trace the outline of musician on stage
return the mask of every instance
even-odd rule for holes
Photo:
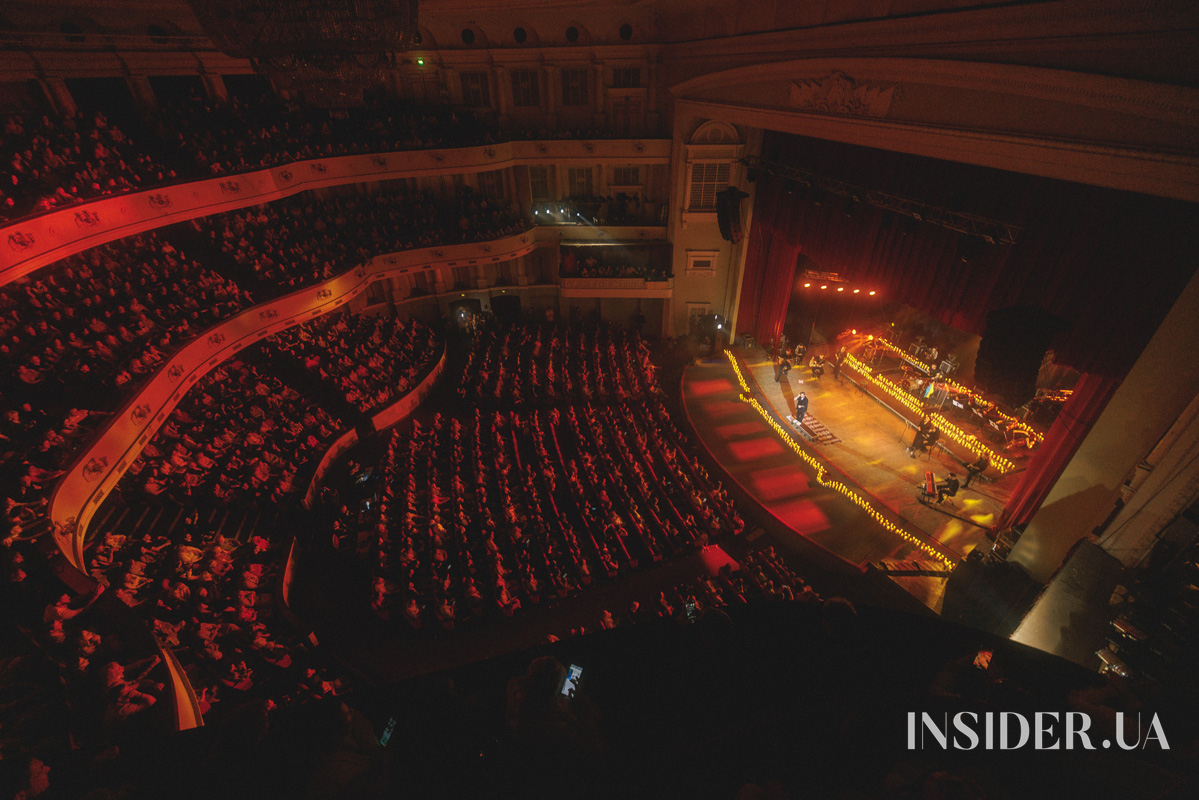
[[[814,355],[809,364],[813,379],[818,379],[823,376],[825,362],[823,357],[820,355]]]
[[[807,413],[809,405],[809,399],[806,395],[806,393],[801,391],[796,398],[796,403],[795,418],[797,422],[802,423]]]
[[[930,420],[926,420],[917,433],[914,441],[911,447],[907,450],[909,457],[914,458],[916,453],[923,453],[931,450],[935,445],[939,437],[939,431],[932,424]]]
[[[775,378],[776,382],[780,382],[792,368],[788,353],[785,350],[780,357],[778,364],[776,366]]]
[[[960,487],[959,481],[954,473],[949,473],[945,482],[937,485],[937,504],[942,503],[946,497],[951,497],[955,496]]]
[[[842,346],[833,359],[833,372],[836,379],[840,382],[841,378],[840,370],[843,363],[848,354],[846,346]]]
[[[916,449],[931,432],[934,426],[930,417],[925,417],[922,421],[915,434],[913,442],[905,451],[911,456]]]
[[[964,484],[964,488],[969,488],[972,481],[984,472],[989,466],[989,460],[988,456],[984,454],[979,457],[976,461],[967,466],[967,476]]]

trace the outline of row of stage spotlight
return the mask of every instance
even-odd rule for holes
[[[811,288],[815,287],[821,290],[828,290],[831,285],[827,283],[811,282],[802,283],[803,288]],[[844,286],[838,286],[834,288],[836,292],[845,292],[848,288]],[[853,294],[859,294],[863,292],[860,288],[855,288],[849,291]],[[867,293],[868,296],[876,296],[877,290],[869,290]]]

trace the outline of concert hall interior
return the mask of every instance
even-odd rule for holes
[[[1181,0],[865,0],[844,3],[686,0],[14,0],[0,7],[0,567],[0,797],[607,797],[820,798],[1195,797],[1199,784],[1199,288],[1199,5]],[[1063,714],[1065,732],[1041,730],[1041,712]],[[1009,749],[1007,720],[1017,718],[1027,735]],[[962,716],[1003,727],[968,730]]]

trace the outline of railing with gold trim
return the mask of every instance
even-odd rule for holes
[[[619,159],[622,165],[669,164],[671,141],[667,139],[573,140],[515,141],[474,147],[405,151],[314,159],[262,170],[158,187],[139,192],[107,197],[20,220],[0,228],[0,287],[68,255],[123,237],[170,224],[280,199],[306,190],[362,182],[502,169],[514,166],[549,163],[591,165],[607,159]]]
[[[50,517],[55,526],[57,544],[69,562],[85,573],[83,545],[88,523],[102,502],[191,387],[210,370],[239,351],[271,335],[342,308],[376,280],[427,269],[508,261],[527,254],[536,248],[558,246],[563,239],[583,240],[596,237],[595,230],[584,226],[543,226],[497,240],[381,254],[338,276],[243,311],[208,330],[173,354],[132,398],[115,414],[101,433],[73,463],[55,489],[50,506]],[[661,236],[661,229],[646,228],[611,228],[624,239]]]
[[[558,280],[562,297],[615,297],[664,298],[672,296],[673,279],[657,280],[649,280],[642,278],[596,278],[562,277]]]

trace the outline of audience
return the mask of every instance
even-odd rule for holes
[[[562,277],[607,278],[640,278],[656,281],[665,280],[672,277],[666,265],[648,263],[648,254],[638,253],[640,264],[630,264],[630,253],[624,248],[602,247],[562,247],[559,271]]]
[[[8,115],[0,129],[0,158],[8,168],[8,178],[0,187],[0,222],[107,195],[123,193],[171,182],[179,178],[175,171],[144,152],[100,112],[89,115],[78,112],[61,120],[43,116],[35,120],[32,116]]]
[[[528,229],[516,213],[491,200],[461,188],[452,202],[439,204],[431,193],[396,192],[319,198],[310,194],[226,214],[192,220],[189,226],[214,253],[220,253],[220,261],[235,264],[235,279],[243,286],[253,287],[254,296],[260,301],[339,274],[381,253],[498,238]]]
[[[452,628],[457,622],[495,612],[510,617],[523,607],[576,594],[587,585],[704,544],[710,537],[740,533],[744,525],[721,488],[711,482],[662,407],[645,345],[636,337],[602,325],[586,330],[531,324],[489,328],[479,333],[458,391],[475,410],[453,418],[437,413],[428,425],[415,420],[407,438],[394,433],[383,464],[384,486],[373,526],[375,579],[372,606],[380,618],[400,614],[412,628]],[[346,529],[354,524],[346,508],[337,522]],[[472,397],[495,409],[485,414]]]
[[[214,501],[218,504],[249,503],[268,498],[277,504],[302,493],[312,460],[320,457],[340,428],[340,423],[283,381],[250,364],[237,360],[218,366],[193,388],[122,478],[121,488],[126,491],[138,484],[150,499],[164,495],[177,502]]]
[[[0,130],[0,154],[11,175],[0,188],[0,222],[100,197],[151,188],[184,180],[195,180],[289,165],[299,161],[349,155],[474,146],[519,139],[605,138],[615,135],[598,129],[501,131],[494,119],[481,112],[392,104],[333,110],[304,108],[267,93],[247,101],[234,95],[222,102],[195,95],[176,100],[163,96],[152,113],[142,120],[130,120],[123,128],[139,132],[132,138],[100,112],[59,117],[9,114]],[[625,205],[638,199],[623,196],[609,203],[614,225],[626,215]]]
[[[418,377],[434,364],[441,351],[441,342],[433,329],[415,319],[405,322],[396,316],[369,317],[348,313],[323,316],[308,324],[289,329],[269,340],[268,351],[292,357],[323,384],[343,395],[346,403],[364,414],[376,412],[392,400],[408,392],[418,381]]]

